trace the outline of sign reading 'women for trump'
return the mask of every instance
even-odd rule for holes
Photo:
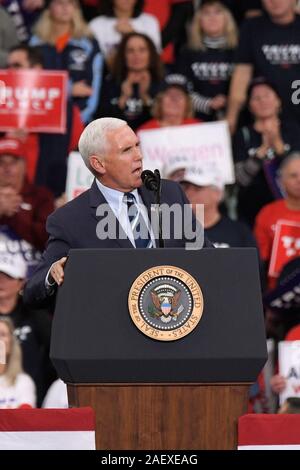
[[[24,70],[0,70],[0,82],[1,86],[0,95],[0,131],[6,131],[18,129],[25,129],[30,132],[60,133],[64,133],[66,129],[66,104],[67,82],[67,73],[62,71]]]
[[[210,175],[214,171],[223,178],[222,179],[225,184],[232,184],[235,180],[230,137],[227,123],[223,121],[202,124],[195,124],[162,128],[160,129],[139,131],[138,135],[141,143],[141,148],[144,160],[143,167],[152,170],[156,168],[162,171],[164,177],[164,166],[169,164],[170,161],[179,158],[186,158],[193,165],[201,165],[203,172],[207,171]]]

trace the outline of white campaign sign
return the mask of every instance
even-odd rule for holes
[[[300,397],[300,341],[283,341],[279,343],[278,357],[279,365],[279,373],[287,379],[287,385],[285,389],[280,395],[280,404],[284,403],[285,400],[289,397]]]
[[[141,148],[144,159],[143,168],[153,170],[157,168],[163,173],[163,166],[167,163],[170,158],[179,157],[186,157],[190,160],[192,164],[199,164],[210,173],[214,171],[221,175],[225,184],[232,184],[235,180],[230,137],[227,121],[219,121],[217,122],[195,124],[140,131],[138,134],[141,144]]]
[[[66,186],[66,193],[67,201],[72,200],[84,191],[90,188],[94,178],[93,174],[89,171],[85,165],[79,152],[71,152],[68,158],[68,164]]]

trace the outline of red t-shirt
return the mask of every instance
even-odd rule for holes
[[[299,255],[295,245],[291,246],[287,245],[287,241],[282,227],[291,226],[290,222],[300,224],[300,210],[292,210],[288,208],[284,199],[281,199],[266,205],[258,214],[256,218],[254,231],[262,260],[266,262],[270,262],[268,284],[269,288],[274,288],[276,284],[276,280],[283,266],[289,261]],[[299,232],[299,228],[292,228],[294,234]],[[274,253],[272,253],[275,236],[276,231],[277,235],[274,245]],[[293,236],[290,240],[298,238]]]
[[[300,223],[300,210],[292,210],[287,207],[285,200],[280,199],[265,206],[261,209],[256,218],[255,225],[255,235],[260,251],[261,258],[266,261],[270,259],[276,224],[280,220],[286,220]]]

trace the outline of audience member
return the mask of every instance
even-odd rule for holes
[[[44,0],[1,0],[2,5],[10,16],[14,25],[16,29],[18,39],[20,43],[27,43],[30,38],[32,28],[34,24],[37,20],[41,12],[45,5],[46,1]]]
[[[135,32],[147,35],[155,45],[158,52],[160,52],[161,46],[161,41],[160,30],[158,21],[154,16],[147,13],[143,13],[144,0],[101,0],[100,10],[101,14],[90,22],[89,25],[97,40],[100,48],[106,59],[109,63],[117,50],[117,47],[125,35]]]
[[[294,122],[282,120],[280,115],[281,107],[281,101],[273,86],[263,78],[257,78],[252,82],[249,92],[249,108],[254,120],[253,124],[241,128],[237,133],[233,142],[233,149],[236,172],[236,179],[238,187],[238,216],[252,227],[258,211],[266,204],[282,196],[282,191],[278,184],[278,169],[285,156],[292,151],[300,150],[300,126]]]
[[[86,124],[91,120],[97,108],[102,78],[102,70],[103,60],[97,42],[92,35],[83,19],[78,0],[50,0],[48,8],[42,14],[34,29],[35,34],[30,41],[30,45],[38,48],[41,52],[43,59],[43,64],[45,69],[54,70],[67,70],[69,74],[71,95],[74,101],[81,111],[82,122]]]
[[[13,324],[9,318],[0,318],[0,340],[5,343],[6,355],[6,364],[0,364],[0,409],[18,408],[27,407],[35,407],[36,403],[35,387],[33,382],[29,375],[25,374],[22,369],[22,356],[21,349],[15,336]]]
[[[14,25],[12,20],[9,15],[1,5],[0,8],[0,64],[0,68],[5,68],[8,52],[11,47],[15,46],[19,42],[17,37],[17,33]]]
[[[230,90],[229,107],[227,116],[232,133],[236,128],[240,111],[246,100],[248,87],[253,76],[264,76],[268,80],[274,83],[281,99],[283,111],[286,117],[299,120],[299,106],[292,103],[292,83],[299,79],[300,49],[300,18],[295,12],[295,0],[261,0],[267,12],[266,15],[249,19],[243,24],[236,60],[237,64],[233,73]]]
[[[28,265],[29,273],[39,260],[39,252],[43,250],[47,239],[47,235],[45,226],[47,217],[53,210],[53,197],[49,191],[45,188],[35,186],[27,181],[26,174],[26,165],[23,148],[20,142],[15,139],[9,139],[5,138],[0,140],[0,230],[2,241],[6,240],[8,250],[11,243],[12,250],[16,250],[16,245],[22,253]]]
[[[200,8],[196,13],[193,20],[190,33],[189,48],[182,51],[176,70],[180,73],[187,76],[193,86],[193,91],[192,98],[197,117],[207,121],[223,118],[227,104],[227,97],[233,66],[234,51],[237,44],[237,29],[232,16],[228,9],[218,0],[206,0],[201,4]]]
[[[63,134],[36,133],[28,132],[25,128],[15,130],[7,134],[8,137],[16,138],[22,141],[26,157],[27,167],[27,175],[30,183],[34,182],[38,185],[47,187],[55,196],[60,197],[65,189],[67,166],[67,157],[69,152],[77,148],[78,142],[83,126],[77,106],[73,104],[71,99],[68,98],[66,112],[66,132]],[[36,48],[26,45],[20,45],[11,49],[7,61],[7,68],[16,70],[25,69],[42,69],[42,56],[40,51]]]
[[[156,16],[160,24],[163,50],[162,59],[165,64],[173,64],[177,52],[186,41],[186,26],[188,22],[193,14],[193,0],[146,0],[145,3],[144,11],[153,15]]]
[[[102,97],[100,101],[99,115],[115,117],[126,120],[132,129],[136,129],[151,117],[150,111],[153,103],[153,99],[161,88],[161,80],[163,76],[162,64],[158,55],[152,42],[146,35],[137,33],[128,33],[123,39],[114,58],[112,66],[111,75],[106,78],[103,88]]]
[[[34,381],[37,388],[38,403],[40,403],[51,381],[55,376],[50,363],[49,356],[51,325],[51,319],[49,313],[44,310],[33,310],[23,304],[21,293],[26,277],[26,265],[21,255],[17,253],[11,254],[0,251],[0,319],[10,318],[15,326],[14,334],[18,339],[22,350],[23,364],[24,371],[31,376]]]
[[[284,198],[266,205],[258,214],[255,223],[255,235],[259,248],[261,257],[265,264],[266,270],[268,270],[271,257],[274,239],[280,221],[300,223],[300,153],[295,152],[288,156],[283,162],[280,168],[280,183],[284,192]],[[279,238],[278,242],[279,246],[283,246],[285,248],[287,263],[291,258],[289,251],[289,247],[283,239]],[[274,287],[276,283],[276,278],[269,276],[268,283],[270,288]]]
[[[185,82],[177,82],[169,81],[167,76],[164,88],[156,97],[153,104],[152,113],[153,119],[150,120],[144,123],[138,130],[143,130],[159,128],[171,126],[177,126],[189,124],[193,124],[201,122],[200,120],[193,117],[194,115],[192,102],[189,93],[188,88]]]
[[[182,185],[185,193],[195,212],[196,212],[196,205],[204,205],[204,226],[206,234],[215,247],[225,248],[232,247],[255,247],[256,243],[248,227],[221,214],[219,206],[223,198],[224,190],[224,185],[221,178],[217,174],[210,171],[204,171],[200,166],[187,166],[182,179]]]

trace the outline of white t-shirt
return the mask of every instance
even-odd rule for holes
[[[93,19],[89,24],[90,28],[98,42],[99,46],[105,57],[107,57],[121,41],[122,36],[115,28],[117,22],[116,18],[104,16],[100,16]],[[130,20],[130,23],[135,32],[141,33],[147,35],[153,41],[159,53],[161,50],[161,37],[159,23],[155,16],[147,13],[143,13],[137,17]]]
[[[61,379],[56,379],[49,388],[42,404],[42,408],[68,408],[68,403],[67,388],[65,384]]]
[[[20,373],[17,377],[14,385],[8,385],[5,375],[0,375],[0,409],[18,408],[20,406],[25,404],[34,407],[36,406],[36,392],[35,385],[33,381],[30,376],[24,373]]]

